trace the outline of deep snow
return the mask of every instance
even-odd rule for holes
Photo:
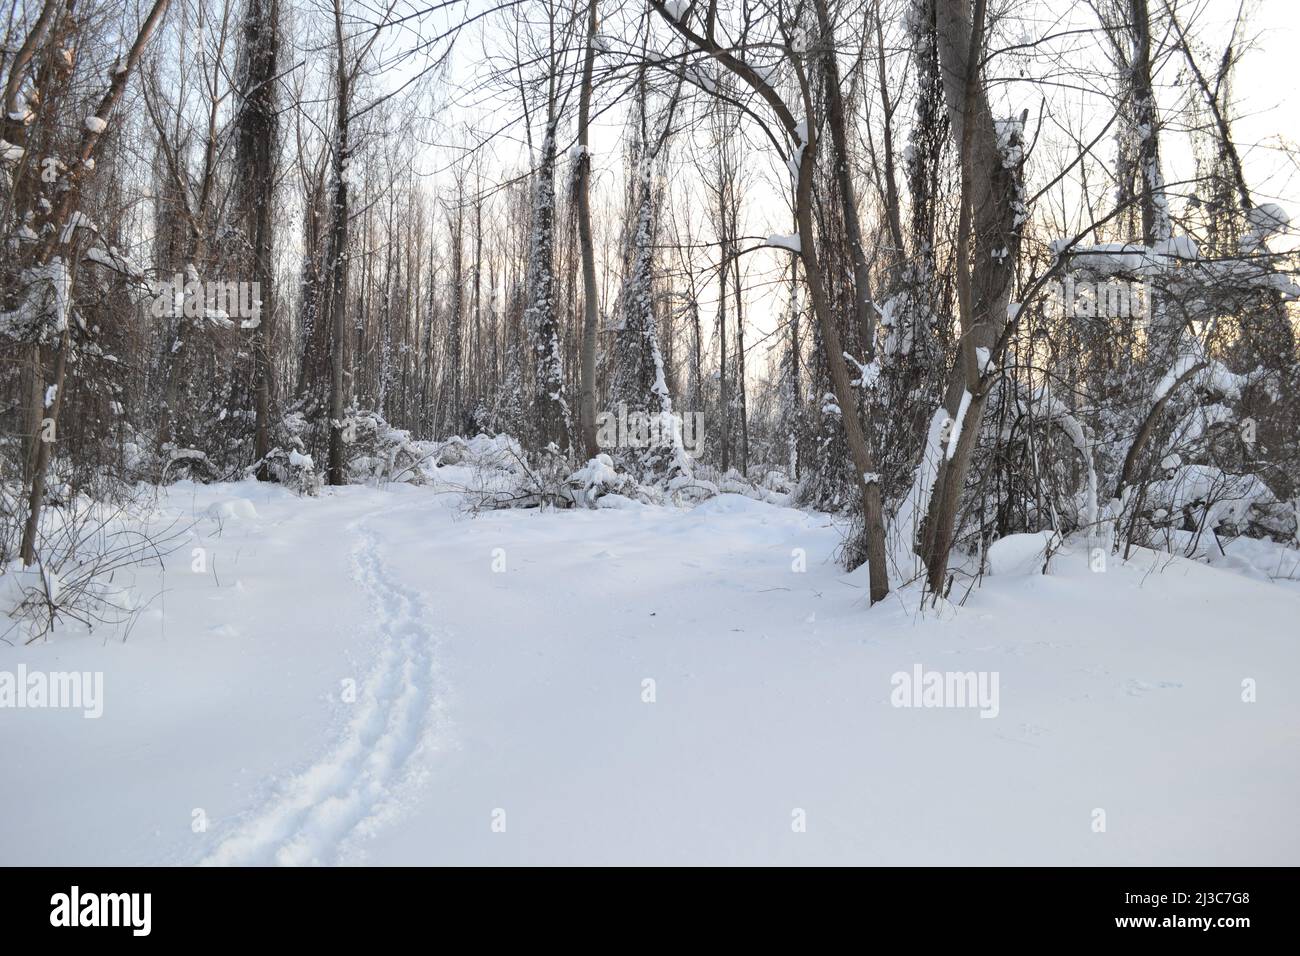
[[[0,647],[0,670],[103,671],[103,717],[86,720],[78,710],[0,709],[0,864],[444,863],[1293,864],[1300,862],[1300,627],[1300,590],[1258,572],[1262,562],[1295,558],[1231,550],[1224,569],[1146,551],[1094,573],[1082,548],[1067,543],[1048,573],[989,575],[947,619],[917,613],[911,591],[868,609],[864,576],[843,574],[833,559],[843,531],[833,519],[725,494],[688,511],[635,505],[593,511],[465,513],[445,488],[350,488],[304,500],[273,486],[250,484],[169,488],[155,520],[194,522],[193,539],[167,558],[165,574],[139,569],[139,593],[162,591],[129,632],[57,633],[45,644]],[[1000,700],[994,719],[968,708],[893,707],[893,674],[923,670],[996,673]],[[1242,701],[1245,680],[1254,681],[1256,701]]]

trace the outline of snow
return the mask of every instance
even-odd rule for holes
[[[82,213],[74,211],[67,219],[60,233],[60,243],[64,245],[70,243],[77,229],[82,228],[97,231],[92,221]]]
[[[47,596],[56,598],[60,590],[60,581],[57,575],[38,566],[24,567],[21,560],[14,560],[0,577],[0,607],[8,611],[17,607],[30,598],[45,600]],[[0,672],[13,670],[8,665],[0,664]]]
[[[142,282],[144,281],[144,270],[114,247],[104,249],[97,247],[91,247],[85,251],[84,258],[91,261]]]
[[[14,310],[0,314],[0,330],[14,337],[34,336],[49,342],[67,327],[72,311],[71,285],[72,279],[71,272],[61,257],[55,257],[49,263],[24,270],[22,274],[23,296]]]
[[[1048,559],[1061,545],[1060,535],[1050,530],[1034,533],[1011,534],[999,539],[990,546],[987,553],[988,570],[990,574],[1002,576],[1023,575],[1041,573]]]
[[[248,498],[240,497],[233,497],[220,499],[210,504],[206,512],[207,517],[216,520],[252,520],[258,517],[255,505]]]
[[[1247,212],[1247,219],[1251,226],[1263,236],[1271,236],[1290,227],[1290,216],[1281,206],[1275,203],[1267,202],[1254,207]]]
[[[1300,702],[1287,688],[1300,667],[1300,588],[1267,578],[1296,567],[1296,550],[1228,551],[1234,562],[1218,568],[1140,549],[1095,574],[1079,544],[1067,541],[1046,574],[998,574],[1010,537],[989,550],[995,572],[937,614],[918,615],[915,587],[868,609],[865,567],[846,575],[834,561],[848,528],[838,519],[725,494],[689,510],[615,501],[600,510],[464,512],[449,486],[344,487],[311,499],[254,482],[203,486],[183,482],[161,491],[150,527],[184,526],[184,547],[127,573],[146,604],[130,632],[61,628],[48,643],[0,647],[0,671],[102,673],[102,717],[86,721],[81,710],[0,709],[0,757],[6,769],[0,852],[2,864],[909,864],[1274,865],[1294,863],[1300,850],[1300,766],[1291,758]],[[894,707],[894,675],[923,671],[996,675],[997,708]],[[465,465],[444,465],[437,474],[467,484]],[[1106,810],[1109,833],[1091,832],[1093,808]],[[806,833],[791,830],[794,810],[806,813]],[[1246,681],[1258,681],[1257,701],[1242,701]],[[257,520],[202,520],[214,513]]]
[[[945,450],[945,458],[950,461],[954,457],[961,435],[964,420],[972,399],[969,390],[964,390],[950,431]]]
[[[711,75],[699,65],[691,64],[687,69],[686,73],[690,80],[696,85],[707,92],[716,93],[718,89],[717,83]]]
[[[1174,259],[1195,260],[1199,258],[1199,251],[1194,241],[1186,235],[1180,235],[1157,241],[1152,248],[1156,255]]]
[[[932,414],[920,463],[915,472],[912,484],[892,523],[890,537],[899,544],[900,548],[908,548],[916,540],[930,501],[944,451],[942,445],[945,432],[951,428],[950,420],[944,407],[940,405]],[[920,573],[919,558],[912,559],[911,573],[915,575]]]
[[[752,498],[737,494],[721,494],[701,503],[692,510],[697,517],[707,516],[745,514],[758,515],[769,515],[771,511],[771,506]]]
[[[1106,242],[1071,248],[1067,255],[1073,267],[1091,270],[1099,276],[1126,274],[1139,275],[1150,275],[1165,271],[1174,266],[1200,260],[1200,251],[1194,240],[1185,235],[1170,236],[1156,241],[1152,246],[1131,242]],[[1068,240],[1058,239],[1048,244],[1053,255],[1060,255],[1068,247]]]
[[[93,115],[85,117],[85,128],[90,132],[96,134],[102,134],[107,127],[107,122],[99,117]]]
[[[1180,354],[1158,383],[1153,392],[1153,401],[1161,401],[1181,379],[1199,365],[1205,366],[1192,375],[1192,380],[1198,387],[1231,398],[1239,398],[1248,381],[1247,377],[1230,371],[1221,362],[1206,357],[1204,346],[1198,339],[1185,337],[1180,343]]]
[[[681,22],[683,18],[690,6],[692,0],[664,0],[663,7],[668,16],[674,21]]]
[[[1270,489],[1256,475],[1231,475],[1214,466],[1177,463],[1170,468],[1171,474],[1163,480],[1154,483],[1148,491],[1148,502],[1172,512],[1196,508],[1197,526],[1209,530],[1216,529],[1225,522],[1236,524],[1245,520],[1251,508],[1277,505],[1278,501]]]
[[[1043,416],[1057,424],[1070,440],[1082,459],[1087,473],[1087,483],[1083,510],[1087,527],[1096,528],[1098,518],[1098,480],[1092,443],[1082,423],[1071,414],[1067,406],[1053,395],[1050,387],[1044,386],[1035,390],[1032,396],[1031,405],[1035,414]]]
[[[801,237],[797,234],[775,234],[768,237],[765,244],[773,247],[785,249],[795,253],[800,253],[802,249]]]
[[[1009,169],[1017,167],[1024,160],[1024,122],[1022,116],[1014,116],[995,120],[999,151],[1002,155],[1003,167]]]
[[[1287,231],[1291,225],[1290,216],[1284,208],[1275,203],[1267,202],[1248,210],[1246,216],[1249,228],[1241,238],[1240,247],[1244,254],[1251,255],[1262,250],[1267,239]]]
[[[1176,383],[1202,360],[1198,355],[1183,355],[1178,358],[1157,384],[1152,396],[1153,401],[1157,402],[1163,399],[1169,393]]]
[[[583,467],[569,476],[568,483],[573,489],[580,505],[589,506],[594,504],[604,492],[619,487],[625,479],[615,471],[611,457],[603,453],[593,458]]]
[[[854,358],[851,353],[843,352],[843,358],[857,369],[858,377],[851,383],[853,386],[873,390],[877,387],[880,375],[882,371],[878,355],[869,363],[863,363]]]

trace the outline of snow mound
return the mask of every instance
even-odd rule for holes
[[[216,501],[209,505],[206,513],[208,517],[217,520],[255,520],[259,517],[253,504],[248,498],[228,498]]]
[[[692,512],[703,515],[725,514],[770,513],[774,506],[763,501],[741,494],[724,492],[696,506]]]
[[[599,509],[634,511],[646,510],[649,506],[642,502],[617,493],[609,493],[601,496],[595,501],[595,507]]]
[[[987,553],[988,572],[993,575],[1010,576],[1023,576],[1042,572],[1048,556],[1059,548],[1061,540],[1057,532],[1048,530],[1032,533],[1012,534],[999,539],[991,545]]]
[[[42,601],[48,598],[51,602],[57,601],[60,593],[60,580],[53,571],[45,570],[37,566],[24,567],[21,561],[13,561],[0,575],[0,613],[10,616],[27,601],[34,599]]]

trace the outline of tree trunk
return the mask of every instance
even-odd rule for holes
[[[71,347],[71,315],[65,319],[56,360],[54,384],[57,390],[48,417],[48,431],[40,435],[29,480],[28,510],[20,552],[24,565],[29,566],[35,562],[35,548],[48,469],[57,435],[58,419],[64,398],[68,353]],[[66,164],[70,170],[58,205],[51,208],[45,217],[38,217],[39,232],[48,237],[37,250],[36,262],[47,266],[65,244],[64,227],[79,205],[81,181],[101,141],[104,125],[86,123],[77,151],[75,164]],[[112,75],[107,89],[99,100],[93,116],[105,124],[120,100],[131,75],[138,65],[145,47],[168,8],[170,0],[155,0],[126,57]],[[67,267],[70,271],[68,293],[70,298],[75,260],[70,254]],[[75,240],[75,233],[66,240],[69,245]]]
[[[1139,144],[1138,160],[1141,185],[1139,191],[1143,225],[1143,241],[1148,245],[1170,237],[1171,228],[1159,152],[1159,118],[1153,93],[1150,57],[1150,20],[1147,0],[1130,0],[1130,16],[1134,45],[1132,72],[1132,83]]]
[[[959,151],[962,175],[962,205],[957,254],[959,307],[962,329],[959,359],[952,372],[944,403],[951,428],[930,499],[921,548],[930,589],[942,595],[961,495],[979,433],[989,384],[979,366],[980,350],[992,351],[1005,326],[1019,239],[1014,217],[1019,173],[1005,164],[995,125],[977,68],[983,50],[984,0],[977,0],[974,28],[967,14],[967,0],[939,0],[936,6],[938,44],[946,102]],[[972,277],[968,242],[973,231],[974,261],[980,265]]]
[[[823,285],[819,293],[811,288],[814,271],[821,285],[820,267],[810,269],[805,256],[805,270],[827,350],[833,385],[855,466],[856,480],[861,494],[872,603],[881,600],[888,592],[882,496],[870,447],[859,418],[856,398],[849,384],[844,355]],[[853,262],[855,319],[863,339],[865,363],[874,359],[875,317],[871,301],[868,266],[865,257],[848,152],[845,116],[834,36],[825,0],[815,0],[822,42],[822,65],[826,84],[827,120],[832,142],[832,162],[842,199],[846,238]],[[800,232],[804,251],[811,248],[813,240],[810,196],[800,201]],[[869,428],[870,394],[867,398]]]
[[[250,245],[251,275],[259,290],[258,324],[253,337],[255,429],[254,458],[261,463],[255,476],[260,480],[268,480],[271,474],[263,460],[270,450],[270,421],[274,395],[274,272],[273,247],[274,153],[278,123],[275,92],[279,45],[279,0],[249,0],[245,28],[248,62],[243,108],[240,115],[238,166],[244,179],[243,208],[245,234]]]
[[[331,348],[330,429],[328,472],[328,483],[336,487],[345,483],[344,437],[346,337],[348,204],[347,166],[349,155],[349,120],[350,80],[346,60],[341,0],[334,1],[337,66],[336,140],[333,158],[333,205],[330,265],[331,277],[329,301],[332,336]]]
[[[597,439],[596,416],[596,356],[598,329],[598,297],[590,200],[590,174],[589,129],[597,23],[597,0],[588,0],[586,46],[580,91],[578,122],[578,155],[576,178],[578,228],[582,259],[583,294],[584,298],[580,366],[580,419],[581,441],[588,459],[595,457],[600,451]]]

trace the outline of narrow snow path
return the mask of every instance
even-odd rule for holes
[[[271,802],[224,841],[203,862],[208,865],[327,864],[339,861],[340,847],[351,834],[373,830],[400,802],[398,793],[412,757],[437,731],[439,704],[429,614],[419,595],[394,582],[385,564],[378,536],[369,526],[376,512],[350,522],[347,530],[357,539],[351,553],[355,579],[364,593],[378,638],[378,653],[369,673],[355,691],[355,713],[327,755],[291,779]],[[381,512],[411,508],[409,504]]]

